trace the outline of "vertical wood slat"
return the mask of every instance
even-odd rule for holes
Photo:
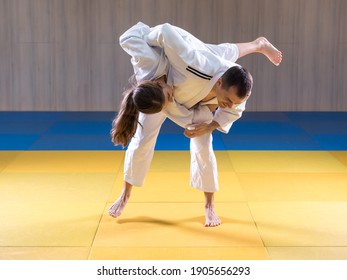
[[[42,0],[14,0],[13,3],[14,8],[13,11],[13,17],[15,29],[16,42],[21,43],[46,43],[51,42],[51,19],[53,11],[52,10],[52,1]]]
[[[69,110],[109,111],[117,109],[122,98],[121,91],[125,87],[132,70],[129,58],[118,45],[118,36],[132,25],[139,21],[152,25],[168,22],[184,28],[203,40],[210,43],[250,41],[260,35],[264,35],[283,51],[284,59],[281,67],[276,67],[269,63],[266,58],[257,54],[240,59],[238,62],[250,70],[255,80],[253,94],[248,103],[248,111],[278,111],[282,110],[295,111],[322,111],[347,110],[347,69],[345,56],[347,49],[347,1],[341,0],[326,1],[322,0],[242,0],[59,0],[0,0],[0,110]]]
[[[10,23],[9,25],[10,19],[10,0],[0,0],[0,111],[3,106],[2,104],[6,104],[10,105],[12,101],[11,98],[11,93],[13,92],[12,88],[11,77],[11,56]]]
[[[95,89],[94,72],[96,53],[95,31],[96,23],[95,11],[96,9],[96,1],[92,0],[55,0],[55,9],[57,13],[55,20],[56,46],[56,50],[54,60],[55,74],[54,78],[56,83],[55,90],[55,104],[57,108],[67,108],[64,110],[90,110],[94,100]]]

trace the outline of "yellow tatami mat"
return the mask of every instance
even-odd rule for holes
[[[0,246],[89,246],[92,241],[107,199],[110,192],[115,175],[111,173],[99,174],[91,174],[35,173],[3,173],[0,177],[0,195],[1,199],[0,208],[1,215]]]
[[[253,202],[249,203],[251,211],[265,246],[281,246],[285,247],[292,246],[306,246],[310,247],[314,246],[318,247],[322,246],[331,247],[347,247],[347,228],[346,224],[347,218],[347,202],[324,202],[320,201],[308,202],[282,202]]]
[[[271,172],[276,173],[280,172],[293,173],[311,173],[342,172],[347,173],[346,165],[339,161],[336,156],[326,151],[317,151],[313,152],[309,151],[227,151],[231,159],[236,172],[259,172],[267,173]]]
[[[9,165],[9,163],[15,159],[18,154],[20,154],[20,152],[12,152],[0,151],[0,172]]]
[[[204,193],[189,186],[189,171],[185,172],[149,172],[146,178],[144,185],[141,187],[134,187],[132,193],[131,202],[203,202]],[[239,183],[236,173],[232,172],[219,172],[220,190],[216,198],[216,202],[245,201],[244,191],[242,189]],[[120,194],[123,184],[123,173],[118,173],[113,191],[109,199],[109,203],[115,201]]]
[[[204,220],[202,203],[129,203],[127,211],[120,217],[116,221],[112,218],[104,215],[94,242],[93,247],[112,247],[115,249],[126,245],[131,248],[137,248],[136,258],[146,259],[150,256],[141,254],[142,248],[158,248],[159,252],[167,248],[190,248],[190,252],[194,252],[196,248],[202,249],[203,248],[215,248],[216,250],[237,247],[255,247],[262,248],[263,245],[246,203],[219,203],[217,209],[224,223],[219,227],[213,228],[204,228],[203,225]],[[154,252],[151,258],[164,258],[159,254]],[[113,256],[118,259],[123,259],[122,255],[118,254]],[[180,258],[186,258],[182,254]],[[200,250],[200,257],[203,257]]]
[[[116,219],[109,217],[107,211],[112,202],[120,195],[123,184],[123,171],[124,151],[8,151],[0,153],[0,259],[213,259],[347,259],[347,152],[311,151],[216,151],[219,171],[220,191],[216,193],[215,204],[216,211],[222,220],[222,225],[214,228],[204,228],[204,193],[189,186],[189,151],[157,151],[143,187],[134,188],[129,202],[122,215]]]

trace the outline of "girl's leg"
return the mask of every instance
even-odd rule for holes
[[[156,140],[162,124],[167,117],[161,112],[160,113],[148,115],[140,113],[139,118],[140,125],[138,125],[136,132],[127,149],[125,157],[124,170],[124,185],[122,193],[109,209],[108,214],[115,218],[120,216],[128,201],[131,194],[132,186],[142,186],[146,175],[153,157]]]
[[[238,47],[239,51],[239,58],[240,58],[249,54],[256,53],[260,53],[266,56],[271,62],[277,66],[281,63],[282,59],[282,53],[270,43],[267,39],[263,37],[260,37],[255,40],[251,42],[243,43],[236,43],[235,45]]]

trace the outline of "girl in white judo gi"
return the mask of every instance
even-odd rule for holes
[[[114,217],[118,217],[123,210],[131,194],[132,186],[142,186],[153,156],[155,143],[161,126],[167,117],[182,127],[186,128],[184,134],[191,139],[190,145],[191,159],[190,182],[191,186],[203,191],[205,198],[205,226],[218,226],[221,222],[214,209],[214,192],[218,191],[218,177],[216,160],[212,146],[212,132],[215,128],[227,134],[235,120],[241,117],[247,100],[250,95],[253,81],[250,73],[234,62],[239,58],[245,55],[256,52],[264,54],[276,65],[280,64],[282,57],[281,52],[276,49],[263,37],[249,43],[233,44],[228,43],[217,45],[205,44],[184,30],[169,24],[160,25],[152,28],[140,22],[125,32],[120,38],[120,45],[130,55],[137,84],[131,89],[125,93],[118,116],[114,121],[111,133],[113,142],[125,146],[130,142],[126,152],[124,168],[124,186],[122,194],[109,209],[109,214]]]

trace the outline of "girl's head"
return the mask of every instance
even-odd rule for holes
[[[139,111],[146,114],[154,114],[162,111],[173,98],[173,89],[165,83],[154,81],[143,81],[132,88],[124,92],[124,96],[117,116],[113,121],[111,133],[112,140],[115,145],[121,144],[124,148],[127,145],[135,133],[137,128]]]
[[[152,114],[160,112],[165,104],[165,96],[162,87],[156,82],[149,81],[145,81],[140,83],[130,91],[131,99],[133,99],[129,102],[133,102],[136,109],[141,112],[147,114]]]

